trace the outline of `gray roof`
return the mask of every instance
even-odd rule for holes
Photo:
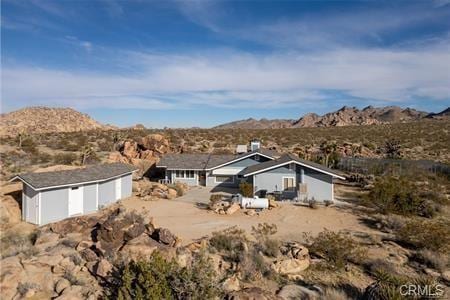
[[[336,171],[317,163],[302,159],[294,155],[289,153],[284,155],[277,159],[250,166],[244,169],[240,174],[244,176],[252,173],[257,172],[286,163],[290,161],[295,161],[303,165],[308,166],[321,171],[332,174],[338,177],[343,177],[343,175]]]
[[[133,172],[137,169],[130,165],[122,163],[113,163],[109,164],[100,164],[81,169],[34,173],[27,173],[16,176],[16,178],[20,179],[36,189],[41,189],[49,187],[58,186],[71,185],[84,182],[96,182],[103,181],[109,178],[114,177]]]
[[[210,169],[218,166],[235,160],[241,158],[246,157],[250,155],[259,153],[273,158],[275,153],[277,153],[272,150],[264,149],[257,149],[257,150],[237,155],[233,154],[200,154],[188,154],[184,153],[174,154],[167,154],[163,156],[161,160],[157,163],[157,167],[164,167],[170,169],[194,169],[199,170]]]

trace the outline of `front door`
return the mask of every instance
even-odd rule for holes
[[[206,186],[206,172],[199,172],[199,185],[204,186]]]
[[[115,179],[115,197],[116,195],[115,199],[118,200],[122,198],[121,195],[121,177]]]
[[[26,204],[26,210],[27,214],[26,219],[27,221],[34,224],[38,224],[39,222],[38,218],[39,204],[39,194],[37,193],[33,196],[28,198],[28,200]]]
[[[82,186],[74,187],[69,188],[69,216],[75,215],[84,213],[83,212],[83,189],[84,188]]]

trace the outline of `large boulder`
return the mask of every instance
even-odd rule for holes
[[[21,211],[19,205],[19,204],[11,195],[7,195],[3,196],[3,194],[0,198],[0,216],[1,214],[0,223],[0,227],[5,228],[9,227],[20,222],[21,220]]]
[[[168,153],[170,149],[170,145],[168,140],[163,136],[159,134],[151,134],[146,136],[141,139],[140,143],[145,149],[150,150],[151,150],[160,154]]]
[[[152,236],[155,240],[161,243],[169,246],[173,246],[175,245],[177,241],[177,237],[173,234],[168,229],[164,228],[159,228],[155,230]]]
[[[277,294],[278,297],[284,300],[301,299],[320,299],[320,295],[318,291],[310,289],[306,287],[298,285],[293,284],[289,284],[285,286],[281,288],[281,289]]]
[[[240,210],[240,205],[238,203],[234,203],[230,205],[226,210],[226,214],[230,215],[235,213],[236,212]]]
[[[230,277],[225,279],[222,283],[221,285],[223,290],[226,292],[230,292],[237,291],[241,289],[241,285],[240,281],[236,275],[234,275]]]
[[[142,258],[149,257],[157,248],[162,246],[145,233],[144,233],[139,236],[127,242],[120,251],[124,255],[131,259],[138,260],[136,259]]]
[[[309,267],[310,263],[310,259],[297,259],[291,258],[293,259],[287,259],[276,261],[272,264],[272,269],[276,272],[283,275],[291,275],[298,274],[305,270]]]

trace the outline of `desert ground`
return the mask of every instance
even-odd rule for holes
[[[187,191],[185,195],[171,200],[162,199],[155,201],[144,201],[139,197],[134,196],[123,200],[122,203],[126,208],[137,211],[148,210],[155,219],[158,225],[169,229],[180,237],[185,244],[233,226],[237,226],[250,233],[253,226],[257,226],[258,223],[276,224],[278,230],[275,236],[283,240],[302,240],[302,232],[309,232],[315,235],[325,229],[336,231],[349,230],[356,232],[375,233],[375,231],[366,226],[351,210],[349,206],[344,204],[329,207],[321,206],[316,209],[312,209],[305,205],[290,203],[281,203],[279,208],[261,211],[258,215],[248,216],[243,209],[231,215],[220,215],[206,209],[205,205],[209,200],[210,188],[202,187],[193,187]]]

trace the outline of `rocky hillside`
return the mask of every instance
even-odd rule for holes
[[[108,125],[104,125],[94,120],[86,114],[81,113],[71,108],[59,108],[37,107],[29,107],[5,114],[2,114],[0,118],[0,136],[13,136],[19,133],[35,133],[58,132],[65,132],[84,131],[98,129],[112,129],[115,127]]]
[[[427,117],[428,113],[409,108],[403,109],[396,106],[392,106],[376,108],[371,105],[361,110],[355,107],[349,107],[345,106],[337,111],[328,113],[322,116],[313,113],[309,113],[297,120],[274,120],[262,119],[260,120],[250,119],[232,122],[217,126],[216,129],[227,129],[231,128],[252,129],[285,128],[314,127],[328,127],[358,125],[368,125],[386,123],[392,123],[412,121]]]

